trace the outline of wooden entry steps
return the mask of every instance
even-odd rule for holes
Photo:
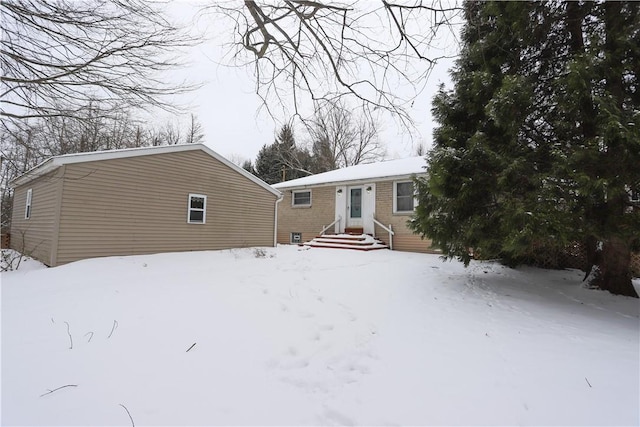
[[[366,251],[390,248],[383,242],[367,234],[323,234],[325,235],[318,236],[308,242],[303,243],[304,246],[320,248],[328,248],[349,249]]]

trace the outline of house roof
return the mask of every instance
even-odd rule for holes
[[[266,183],[247,171],[228,160],[203,144],[179,144],[163,146],[134,148],[91,152],[70,154],[51,157],[10,182],[11,187],[23,185],[56,169],[61,166],[69,164],[126,158],[151,155],[200,150],[204,152],[275,195],[280,196],[280,192],[276,190]]]
[[[303,187],[344,183],[374,179],[379,180],[390,179],[402,177],[409,177],[412,175],[425,173],[426,162],[424,157],[419,156],[402,159],[366,164],[362,164],[335,170],[279,183],[272,185],[277,189],[283,189],[297,187]]]

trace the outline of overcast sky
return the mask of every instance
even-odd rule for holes
[[[181,0],[168,3],[168,11],[175,19],[187,23],[195,32],[206,35],[202,43],[190,49],[186,56],[191,63],[166,78],[204,83],[202,87],[195,92],[180,98],[179,102],[188,106],[187,111],[195,113],[204,127],[206,144],[220,154],[232,160],[249,159],[253,161],[262,146],[273,142],[277,130],[288,117],[277,117],[278,123],[265,112],[260,110],[261,101],[255,93],[255,83],[249,69],[230,68],[223,57],[225,51],[224,44],[232,41],[232,32],[220,31],[223,24],[214,14],[195,19],[198,9],[196,1]],[[387,159],[402,158],[414,155],[416,145],[423,144],[428,147],[431,143],[433,124],[431,113],[431,101],[440,83],[451,88],[448,70],[453,64],[453,60],[442,60],[432,72],[425,90],[415,100],[410,112],[417,125],[417,131],[412,139],[390,118],[383,123],[380,138],[387,147]],[[173,119],[165,114],[158,114],[155,119],[160,123]],[[305,143],[301,128],[297,133],[297,142]],[[187,116],[180,118],[186,124]]]

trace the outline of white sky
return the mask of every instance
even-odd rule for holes
[[[205,143],[218,153],[234,161],[249,159],[253,161],[263,145],[272,143],[278,130],[289,117],[276,117],[277,123],[265,111],[260,109],[261,101],[254,91],[255,85],[250,69],[228,67],[223,57],[225,51],[224,44],[232,42],[232,34],[219,31],[223,24],[212,14],[194,20],[198,9],[196,0],[182,0],[169,3],[166,10],[179,21],[187,22],[195,32],[208,34],[206,40],[188,51],[188,65],[169,77],[181,81],[202,82],[203,86],[196,91],[180,98],[177,102],[187,105],[187,111],[197,115],[205,130]],[[447,71],[453,64],[453,60],[442,60],[431,73],[425,89],[415,100],[411,110],[411,115],[417,126],[415,135],[411,137],[401,129],[399,124],[390,119],[382,123],[380,138],[386,147],[388,159],[403,158],[415,155],[415,148],[421,144],[430,147],[434,124],[431,115],[431,101],[441,82],[450,89],[451,85]],[[165,120],[176,120],[162,112],[155,118],[161,126]],[[297,128],[297,142],[304,143],[303,132]],[[181,122],[187,123],[186,115],[180,118]]]

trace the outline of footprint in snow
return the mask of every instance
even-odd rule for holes
[[[321,425],[336,425],[351,426],[356,425],[354,421],[342,413],[326,406],[325,407],[321,417],[319,419]]]

